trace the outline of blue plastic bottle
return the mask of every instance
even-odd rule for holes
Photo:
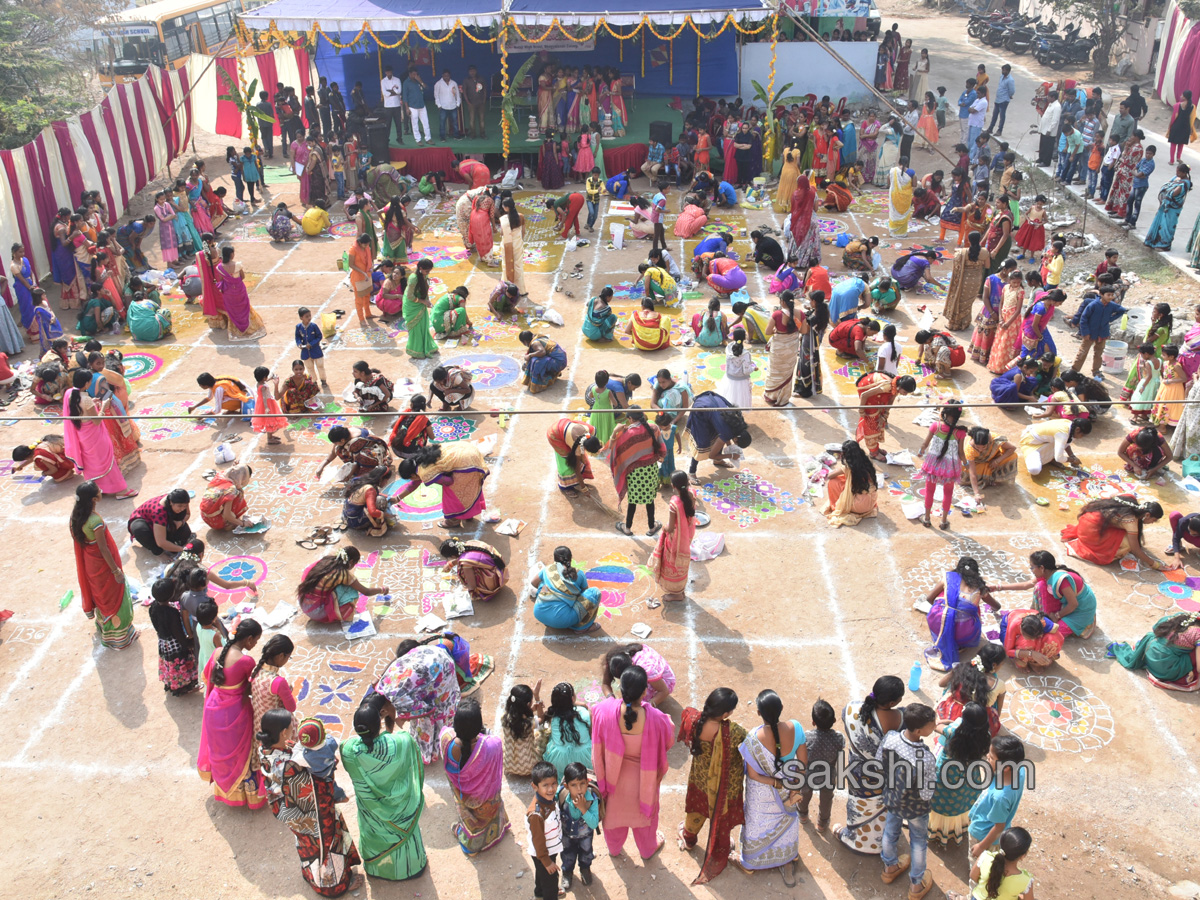
[[[910,674],[908,684],[908,689],[913,692],[920,691],[922,672],[922,667],[919,661],[915,661],[910,670]]]

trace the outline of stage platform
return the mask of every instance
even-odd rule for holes
[[[438,140],[437,110],[431,107],[429,111],[434,144],[415,145],[411,134],[406,133],[403,146],[392,141],[389,152],[392,163],[405,162],[404,172],[417,178],[431,171],[445,171],[451,181],[456,179],[451,167],[455,156],[476,155],[501,157],[503,151],[499,109],[487,111],[487,138],[466,138],[444,141]],[[606,173],[611,174],[625,168],[639,168],[646,158],[650,122],[663,121],[671,124],[672,139],[676,140],[682,128],[683,114],[669,106],[673,98],[653,96],[625,102],[629,110],[630,121],[624,137],[616,137],[603,141]],[[529,108],[523,106],[516,117],[520,126],[511,143],[510,157],[536,157],[542,141],[527,141]],[[499,159],[486,161],[495,169],[499,167]],[[576,136],[571,134],[572,143]]]

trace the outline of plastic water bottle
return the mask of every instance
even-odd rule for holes
[[[915,661],[911,667],[908,684],[908,689],[914,693],[920,690],[922,671],[922,667],[919,661]]]

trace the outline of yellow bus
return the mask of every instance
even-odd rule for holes
[[[146,71],[148,65],[177,68],[185,64],[191,52],[225,56],[236,44],[235,23],[237,14],[263,4],[268,0],[157,0],[148,4],[119,12],[96,24],[94,28],[93,46],[101,84],[105,87],[134,80]]]

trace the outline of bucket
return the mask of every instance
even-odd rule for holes
[[[1102,368],[1104,372],[1112,374],[1124,374],[1126,357],[1128,352],[1128,343],[1121,341],[1109,340],[1105,345],[1102,355]]]

